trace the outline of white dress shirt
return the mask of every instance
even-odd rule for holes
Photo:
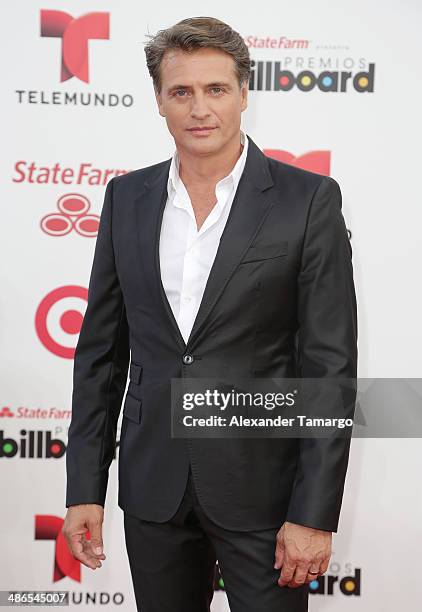
[[[183,338],[187,342],[199,308],[208,278],[231,207],[237,187],[243,171],[247,155],[248,141],[244,132],[240,130],[241,143],[243,147],[242,152],[231,172],[217,183],[215,191],[217,201],[198,231],[194,212],[188,192],[179,175],[179,156],[176,148],[170,166],[167,188],[168,195],[164,211],[160,234],[159,254],[162,284]]]

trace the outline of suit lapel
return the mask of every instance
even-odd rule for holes
[[[147,284],[151,291],[158,310],[162,310],[165,318],[168,322],[175,341],[180,345],[182,352],[187,347],[179,328],[168,300],[162,283],[159,258],[159,240],[163,214],[167,198],[167,182],[171,159],[164,161],[162,167],[156,176],[145,180],[142,191],[136,198],[134,202],[135,208],[136,231],[138,240],[138,246]]]
[[[157,296],[160,308],[164,309],[165,315],[169,322],[173,334],[182,351],[191,350],[197,342],[214,307],[244,254],[252,242],[273,205],[265,190],[272,186],[273,182],[269,171],[267,158],[248,135],[249,140],[247,157],[245,165],[217,251],[216,256],[210,271],[197,315],[187,343],[184,341],[163,287],[159,261],[159,240],[163,215],[167,197],[167,182],[171,159],[164,162],[161,170],[154,180],[145,182],[143,191],[135,200],[138,239],[145,271]]]

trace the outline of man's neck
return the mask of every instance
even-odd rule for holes
[[[231,173],[243,150],[243,146],[240,141],[240,132],[223,149],[215,154],[206,156],[199,156],[190,154],[183,150],[178,149],[179,161],[179,175],[185,186],[193,189],[208,186],[215,186],[217,182]]]

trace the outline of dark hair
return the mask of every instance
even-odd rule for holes
[[[203,47],[212,47],[222,50],[233,57],[235,64],[235,70],[240,87],[250,76],[250,60],[249,51],[241,35],[235,31],[227,24],[215,18],[209,17],[194,17],[182,20],[169,28],[158,31],[156,35],[147,35],[150,39],[145,45],[146,61],[149,73],[152,78],[154,87],[159,94],[161,90],[161,83],[160,66],[165,52],[170,49],[180,49],[186,52],[190,52]]]

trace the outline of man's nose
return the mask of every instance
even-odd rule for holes
[[[210,115],[205,96],[201,93],[202,94],[197,94],[192,97],[191,108],[191,116],[199,119]]]

